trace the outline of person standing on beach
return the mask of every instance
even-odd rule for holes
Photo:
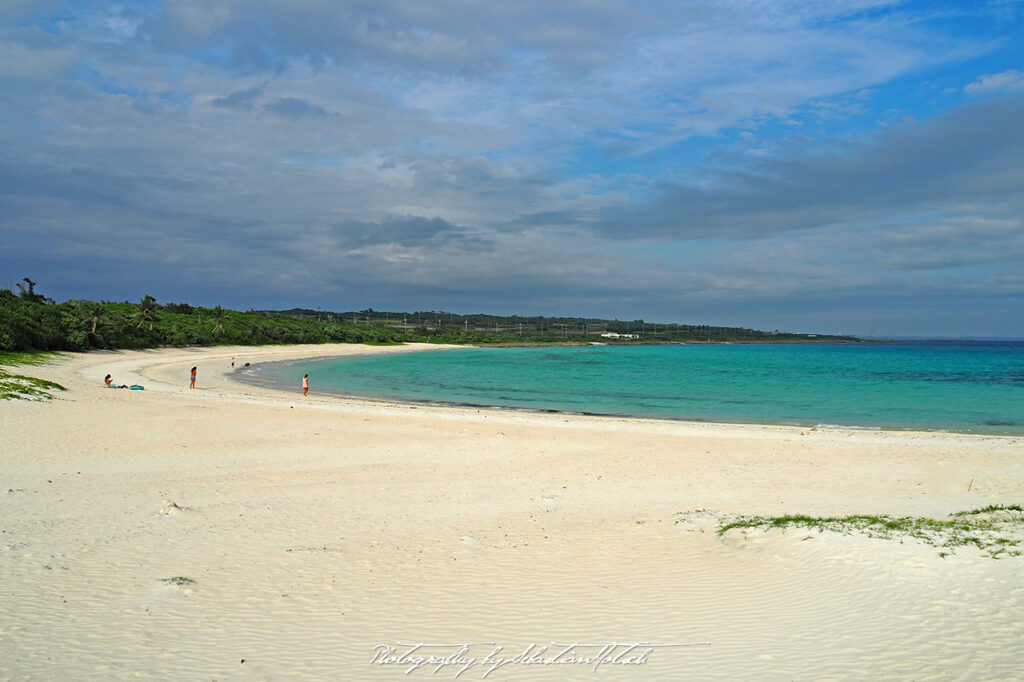
[[[302,381],[303,394],[305,397],[308,393],[309,387],[309,378],[308,380],[309,375],[305,374]]]
[[[196,379],[197,371],[197,367],[194,366],[191,370],[191,372],[190,389],[194,389],[194,387]]]
[[[235,366],[235,359],[236,358],[232,357],[231,362],[231,368],[233,369]]]

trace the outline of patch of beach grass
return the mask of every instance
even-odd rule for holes
[[[27,400],[47,400],[52,399],[52,391],[65,391],[65,387],[57,383],[24,375],[11,373],[3,368],[21,365],[28,365],[39,366],[58,354],[52,353],[19,352],[0,354],[0,400],[22,399]]]
[[[950,515],[956,517],[965,516],[973,516],[1003,512],[1009,513],[1014,512],[1023,513],[1024,509],[1021,505],[990,505],[983,508],[967,511],[955,512]]]
[[[172,576],[174,577],[164,578],[163,577],[162,582],[166,584],[179,586],[195,584],[195,580],[189,577],[183,576]]]
[[[885,515],[853,515],[842,517],[813,517],[805,515],[723,517],[719,519],[717,534],[723,536],[731,531],[746,533],[751,530],[769,531],[775,529],[784,531],[793,528],[848,534],[856,533],[872,538],[901,541],[910,538],[941,549],[940,556],[946,557],[958,548],[973,547],[995,560],[1007,556],[1021,556],[1021,532],[1024,528],[1024,519],[1019,505],[995,505],[980,509],[950,514],[951,519],[943,520],[921,517],[893,517]],[[689,516],[683,515],[676,523],[684,522]]]
[[[0,400],[22,399],[27,400],[47,400],[52,399],[51,391],[58,390],[63,391],[67,389],[58,383],[23,375],[9,373],[0,368]]]
[[[23,352],[14,352],[0,353],[0,366],[9,367],[21,365],[28,365],[39,366],[56,357],[60,357],[60,353],[41,351],[27,351]]]

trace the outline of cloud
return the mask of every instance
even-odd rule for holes
[[[688,184],[666,183],[658,186],[652,199],[608,211],[600,227],[602,232],[620,239],[644,237],[667,239],[745,239],[854,221],[870,221],[917,212],[956,211],[960,205],[984,212],[1020,208],[1024,174],[1019,159],[1024,150],[1024,96],[973,105],[924,124],[910,124],[885,130],[868,142],[846,144],[831,153],[774,156],[741,168],[716,171]]]
[[[307,100],[299,98],[289,97],[284,98],[280,98],[273,102],[265,105],[265,109],[274,113],[290,118],[317,117],[326,116],[327,112],[323,107],[313,104]]]
[[[980,78],[964,87],[964,91],[969,94],[1016,93],[1024,91],[1024,71],[1018,70],[1008,70],[1000,73],[984,75]]]
[[[0,22],[13,24],[39,14],[50,12],[62,4],[56,0],[5,0],[0,6]]]
[[[56,77],[70,68],[82,57],[79,51],[71,47],[57,46],[32,46],[11,42],[5,42],[0,39],[0,81],[10,79],[37,82]]]
[[[1022,153],[1020,74],[983,59],[1002,43],[955,29],[950,19],[987,9],[958,7],[941,17],[897,1],[650,3],[568,0],[555,11],[540,0],[496,4],[449,0],[426,3],[239,0],[141,3],[127,8],[87,0],[49,5],[17,2],[0,9],[0,243],[0,264],[6,271],[31,266],[74,295],[110,296],[107,287],[134,299],[158,280],[163,298],[222,295],[221,304],[372,305],[381,291],[401,305],[531,308],[563,313],[656,314],[665,319],[730,309],[744,325],[743,313],[772,308],[796,316],[797,300],[863,301],[970,291],[981,309],[987,295],[1018,296],[1012,261],[1021,254]],[[961,88],[967,68],[976,68],[973,84]]]
[[[352,250],[383,245],[405,249],[424,247],[456,246],[463,250],[481,250],[491,245],[478,238],[471,229],[460,227],[439,218],[428,218],[421,216],[389,216],[374,223],[351,221],[337,223],[331,227],[331,231],[337,238],[337,247]]]
[[[279,74],[283,72],[287,65],[284,59],[274,57],[258,43],[246,42],[232,47],[228,63],[232,72],[241,75],[249,75],[259,73],[270,73]]]
[[[224,97],[216,98],[212,100],[212,105],[216,107],[220,107],[228,109],[245,110],[252,110],[255,102],[263,94],[269,82],[265,81],[263,83],[247,89],[236,91]]]

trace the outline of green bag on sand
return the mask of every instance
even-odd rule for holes
[[[140,385],[133,385],[129,388],[132,390],[144,390],[144,387]]]

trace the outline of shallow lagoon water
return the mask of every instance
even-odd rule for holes
[[[1007,434],[1024,434],[1024,342],[919,342],[901,343],[718,345],[654,345],[503,348],[465,348],[291,362],[260,367],[248,379],[280,387],[299,386],[303,374],[310,373],[313,391],[381,399],[705,421],[839,426],[865,428],[943,430]]]

